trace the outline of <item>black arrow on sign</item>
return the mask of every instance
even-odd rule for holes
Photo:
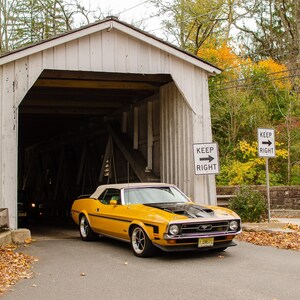
[[[272,143],[269,139],[268,141],[263,141],[262,144],[265,144],[269,146],[273,144]]]
[[[214,157],[213,157],[209,155],[210,156],[206,157],[200,158],[200,161],[204,161],[208,160],[210,163],[213,159],[214,161]]]

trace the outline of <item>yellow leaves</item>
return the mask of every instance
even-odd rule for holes
[[[206,45],[199,49],[197,55],[203,59],[208,61],[214,64],[220,68],[224,70],[227,69],[231,69],[231,70],[235,69],[235,73],[231,73],[231,79],[236,78],[237,78],[239,70],[241,65],[245,64],[246,62],[234,53],[232,49],[225,43],[221,44],[220,46],[216,46],[212,43],[207,43]]]
[[[227,82],[236,82],[240,81],[241,84],[252,86],[252,84],[257,85],[257,83],[271,85],[281,90],[291,90],[291,82],[289,79],[289,73],[287,68],[284,64],[280,64],[276,62],[271,58],[257,62],[255,62],[248,58],[244,58],[234,53],[234,51],[230,46],[225,43],[219,44],[213,40],[209,40],[199,49],[197,55],[203,59],[212,63],[223,70],[222,75],[223,84]],[[254,83],[250,84],[253,79]]]
[[[285,225],[284,228],[285,229],[289,229],[293,230],[298,231],[300,232],[300,226],[296,224],[293,224],[289,223]]]
[[[242,153],[243,159],[245,159],[254,158],[258,156],[258,142],[254,141],[256,142],[249,143],[243,140],[238,142],[238,145],[236,150],[238,150]],[[275,142],[276,153],[276,157],[278,158],[282,158],[284,159],[288,157],[288,153],[287,149],[283,148],[285,143]],[[257,164],[261,164],[265,161],[261,158],[257,158],[259,159],[255,160]]]
[[[257,232],[248,232],[244,231],[236,238],[239,240],[248,242],[252,243],[256,245],[267,246],[271,246],[276,247],[282,249],[288,249],[300,251],[300,232],[291,232],[287,233],[281,232],[269,232],[265,231]]]
[[[20,252],[16,252],[17,246],[15,245],[8,245],[0,248],[0,294],[4,292],[8,287],[15,284],[19,280],[23,278],[29,278],[32,276],[31,269],[31,264],[34,260],[34,258]]]
[[[252,157],[253,157],[257,156],[258,152],[258,142],[255,142],[249,143],[243,140],[238,142],[238,149],[242,152],[243,156],[243,158]]]
[[[237,146],[234,150],[235,155],[232,160],[228,163],[222,166],[221,175],[225,174],[227,180],[226,184],[231,185],[240,185],[257,183],[261,182],[265,182],[265,159],[258,156],[258,142],[249,142],[242,140],[237,143]],[[281,162],[288,157],[288,152],[283,143],[276,142],[276,163],[281,158]],[[276,165],[272,164],[270,169],[271,173],[274,169],[276,175]],[[276,180],[276,177],[273,178]]]
[[[273,59],[269,58],[269,59],[261,61],[254,65],[254,70],[263,72],[273,83],[273,85],[280,89],[291,89],[291,83],[288,79],[288,77],[284,80],[281,79],[285,79],[282,77],[286,77],[290,74],[287,72],[287,68],[285,65],[277,63]]]
[[[229,185],[241,185],[253,180],[253,179],[256,175],[256,171],[255,167],[260,164],[262,159],[258,158],[256,158],[243,163],[239,161],[234,161],[230,167],[229,171],[228,169],[228,174],[230,178]]]

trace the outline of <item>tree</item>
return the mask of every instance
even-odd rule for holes
[[[17,48],[24,45],[40,41],[64,32],[71,29],[72,21],[71,17],[73,12],[69,12],[63,0],[18,0],[18,5],[14,7],[14,13],[17,17],[14,28],[11,28],[12,36],[13,48]]]
[[[219,40],[228,39],[231,26],[234,21],[233,9],[236,1],[232,0],[176,0],[172,1],[168,0],[150,0],[160,11],[160,13],[166,17],[162,22],[164,26],[166,35],[168,38],[172,37],[178,46],[193,53],[197,53],[202,45],[213,36]]]
[[[81,3],[81,0],[72,1],[70,0],[0,0],[0,54],[20,47],[26,45],[34,43],[68,31],[75,28],[76,26],[85,25],[95,18],[94,14],[95,12],[85,8]],[[76,23],[75,18],[79,20],[81,16],[81,21]]]
[[[277,138],[281,147],[285,147],[286,155],[281,157],[279,164],[275,162],[271,164],[274,174],[272,179],[273,183],[289,184],[297,178],[294,174],[299,171],[299,146],[296,137],[300,136],[300,130],[296,127],[300,121],[298,93],[293,92],[289,72],[286,66],[278,63],[271,59],[262,60],[256,63],[248,59],[243,59],[234,53],[225,43],[217,48],[212,42],[211,46],[207,44],[198,51],[198,55],[207,60],[216,64],[224,69],[223,73],[210,79],[210,93],[212,124],[214,137],[219,144],[221,164],[221,174],[218,178],[219,183],[226,182],[232,184],[243,181],[254,184],[263,183],[263,170],[259,171],[256,166],[257,160],[248,158],[241,162],[239,145],[243,140],[253,144],[257,139],[257,127],[276,127]],[[238,176],[245,174],[239,178],[234,172],[240,172]],[[276,162],[281,155],[277,153]]]
[[[14,26],[14,22],[13,21],[15,18],[13,10],[16,4],[16,0],[0,0],[0,54],[9,50],[9,45],[11,30]]]
[[[299,74],[298,70],[300,66],[300,2],[292,0],[241,0],[239,8],[243,15],[236,19],[235,25],[241,32],[239,41],[243,44],[244,51],[253,59],[257,61],[261,59],[270,58],[278,62],[286,64],[292,77],[294,75],[293,88],[299,89],[299,85],[298,80]]]
[[[265,102],[258,98],[250,97],[251,91],[248,87],[248,81],[252,71],[252,64],[249,64],[249,60],[242,59],[233,52],[231,48],[224,43],[217,48],[212,42],[211,46],[207,45],[198,51],[198,55],[203,58],[218,65],[224,70],[220,75],[212,77],[209,82],[210,88],[210,95],[212,122],[214,137],[219,142],[221,156],[225,161],[229,155],[233,154],[239,140],[244,139],[251,141],[255,140],[256,129],[262,122],[269,123],[268,109]]]

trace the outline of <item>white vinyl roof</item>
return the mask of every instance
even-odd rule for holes
[[[132,188],[151,187],[163,187],[176,186],[172,184],[160,183],[121,183],[119,184],[114,184],[100,185],[96,190],[89,198],[91,198],[98,199],[101,194],[107,189],[113,189]]]

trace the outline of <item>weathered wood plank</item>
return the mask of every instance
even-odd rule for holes
[[[53,69],[54,65],[54,49],[52,48],[48,48],[50,49],[47,49],[42,52],[43,54],[43,69]]]
[[[54,68],[62,70],[66,69],[66,44],[60,44],[54,48]]]
[[[17,228],[17,159],[18,155],[17,151],[18,147],[17,140],[18,122],[18,112],[15,101],[15,63],[13,62],[3,66],[3,71],[1,95],[1,146],[0,144],[1,150],[1,184],[0,207],[4,208],[8,208],[9,216],[9,223],[12,228]]]
[[[103,61],[102,59],[103,65],[103,70],[107,72],[115,72],[115,57],[117,54],[117,49],[115,49],[115,38],[114,31],[113,30],[106,30],[102,32],[102,44],[106,46],[102,48]]]
[[[69,70],[78,70],[79,68],[79,55],[78,44],[78,40],[73,40],[75,41],[68,42],[66,45],[66,69]]]
[[[86,36],[81,38],[80,38],[78,42],[78,69],[80,70],[84,70],[88,71],[91,70],[91,62],[90,57],[91,59],[90,50],[90,36]]]
[[[26,94],[28,90],[28,58],[26,57],[15,62],[15,80],[16,106],[19,106],[21,102]]]
[[[102,33],[100,32],[99,32],[92,34],[90,37],[90,43],[91,67],[93,71],[102,71],[103,69],[103,52],[102,37]]]
[[[28,90],[33,85],[41,73],[43,69],[43,57],[41,52],[33,55],[29,56],[28,63]]]

